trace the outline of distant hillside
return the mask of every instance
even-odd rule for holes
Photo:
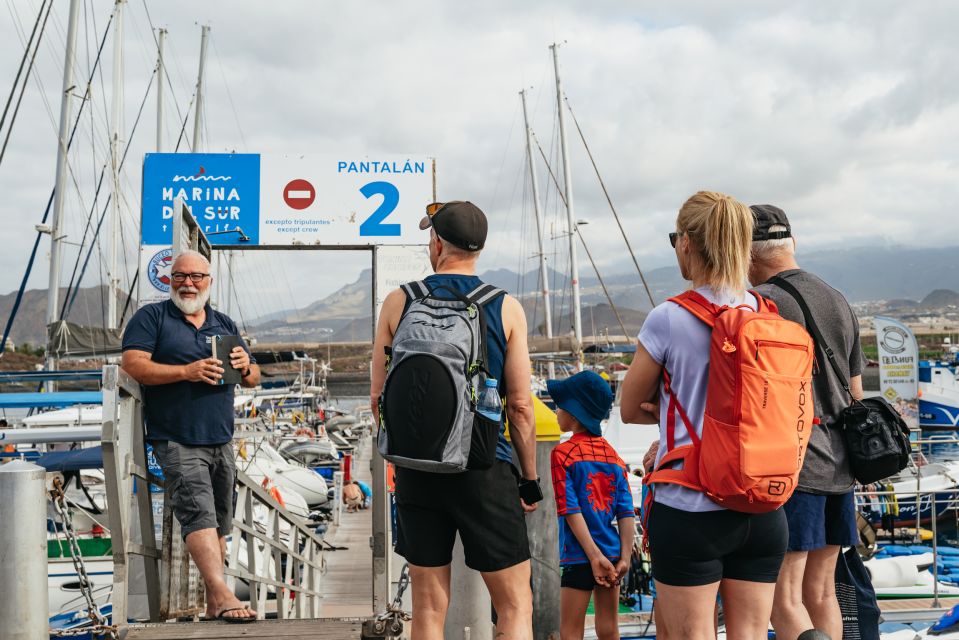
[[[808,252],[798,255],[799,263],[843,292],[852,302],[885,301],[888,309],[906,311],[945,309],[959,305],[959,269],[955,266],[957,247],[926,249],[882,246]],[[370,339],[371,270],[367,269],[354,282],[346,283],[332,294],[301,309],[277,311],[248,322],[253,334],[262,342],[287,342],[360,341]],[[630,333],[634,335],[652,304],[637,274],[631,270],[604,276],[606,286]],[[538,309],[539,273],[534,267],[522,275],[508,269],[490,270],[480,275],[484,280],[506,289],[524,302],[531,332],[542,333],[542,309]],[[586,263],[581,269],[584,332],[621,334],[599,282]],[[42,343],[44,338],[46,295],[44,290],[27,291],[11,335],[15,343]],[[74,322],[102,326],[107,292],[103,286],[81,290],[70,316]],[[658,303],[687,288],[675,266],[651,269],[645,273],[654,302]],[[570,325],[568,275],[550,271],[550,284],[558,317],[553,320],[556,334],[568,332]],[[6,321],[16,294],[0,295],[0,320]]]

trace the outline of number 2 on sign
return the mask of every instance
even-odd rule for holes
[[[380,206],[359,226],[360,236],[401,236],[401,225],[397,223],[387,224],[383,222],[395,209],[399,201],[399,190],[391,183],[383,181],[376,181],[365,185],[358,191],[368,199],[376,195],[383,195],[383,200]]]

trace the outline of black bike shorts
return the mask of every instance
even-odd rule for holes
[[[651,507],[648,520],[650,552],[654,579],[666,585],[677,586],[700,586],[728,579],[765,583],[776,583],[788,542],[788,529],[783,509],[761,514],[750,514],[727,510],[703,512],[689,512],[656,502]]]
[[[414,566],[441,567],[451,563],[456,533],[460,533],[467,567],[482,572],[499,571],[528,560],[530,556],[524,513],[521,506],[516,478],[507,462],[498,459],[488,470],[473,470],[452,474],[424,472],[396,467],[396,499],[397,515],[396,552]]]

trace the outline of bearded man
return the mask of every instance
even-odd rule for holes
[[[220,383],[225,365],[241,371],[243,387],[255,387],[260,381],[260,372],[246,345],[232,349],[227,363],[212,357],[212,342],[215,336],[240,335],[234,321],[208,305],[212,280],[209,260],[193,250],[178,254],[172,266],[170,300],[148,304],[137,311],[124,330],[122,368],[143,386],[147,443],[151,444],[165,477],[166,489],[187,547],[206,584],[207,617],[234,623],[254,622],[255,613],[241,604],[226,584],[223,571],[226,555],[225,538],[232,526],[236,472],[232,442],[234,427],[234,385]]]

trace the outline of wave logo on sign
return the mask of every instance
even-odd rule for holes
[[[230,176],[207,176],[204,167],[200,165],[198,173],[192,176],[174,175],[173,182],[185,181],[187,182],[210,181],[228,181],[233,178]]]
[[[148,277],[151,284],[158,290],[165,293],[170,291],[172,261],[173,262],[172,248],[166,248],[156,253],[150,260],[148,267]]]

